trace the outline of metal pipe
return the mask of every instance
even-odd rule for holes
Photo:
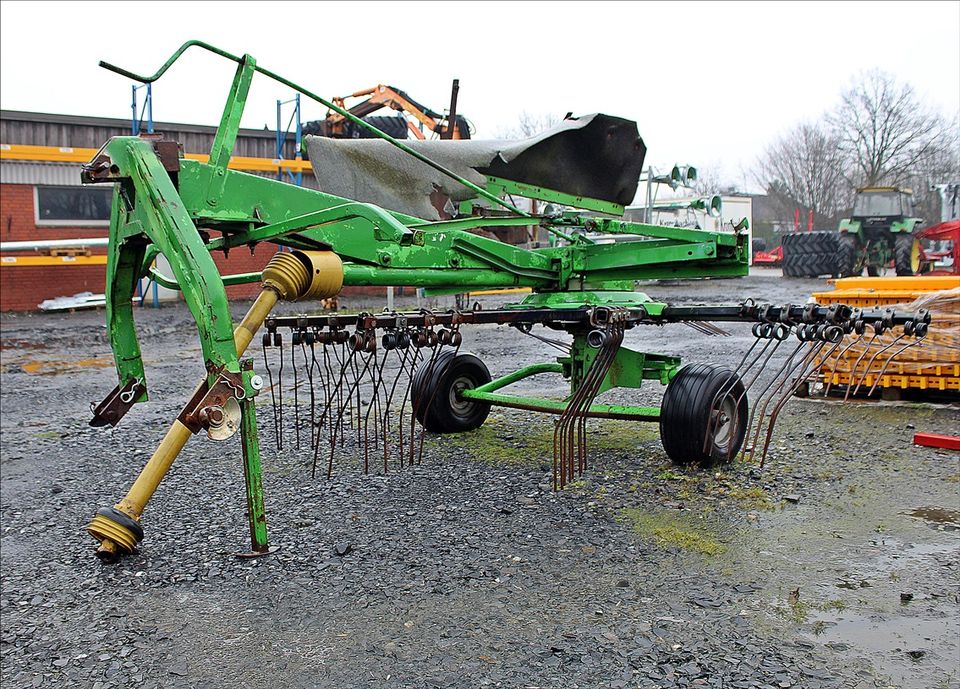
[[[38,240],[14,241],[0,242],[0,252],[7,252],[28,251],[48,249],[67,248],[107,247],[109,242],[108,237],[98,237],[96,238],[62,239]]]
[[[271,71],[256,65],[254,70],[301,93],[389,143],[491,202],[524,217],[529,217],[529,214],[519,209],[429,158],[333,103],[287,79]],[[198,40],[191,40],[184,43],[161,67],[157,72],[150,76],[140,75],[103,61],[99,63],[101,67],[132,79],[146,83],[154,82],[161,77],[186,49],[192,46],[200,47],[242,65],[245,59]]]

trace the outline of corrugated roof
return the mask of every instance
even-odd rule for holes
[[[8,144],[98,148],[110,138],[116,136],[128,136],[132,133],[130,119],[76,116],[8,110],[0,110],[0,142]],[[153,130],[181,143],[187,152],[209,152],[217,127],[190,124],[155,122]],[[240,129],[233,153],[240,156],[276,158],[276,134],[274,130]],[[292,159],[295,155],[295,134],[288,133],[285,140],[284,157]]]
[[[0,120],[31,122],[41,124],[67,124],[81,126],[114,127],[122,130],[128,134],[131,127],[131,120],[129,119],[44,113],[2,109],[0,113]],[[218,127],[203,125],[154,121],[154,128],[172,132],[190,132],[214,135]],[[266,129],[259,129],[241,128],[238,135],[260,138],[265,138],[275,142],[276,138],[276,130]],[[288,138],[294,138],[294,133],[287,133]]]
[[[0,161],[0,183],[61,186],[80,186],[81,163],[61,163],[26,161]]]

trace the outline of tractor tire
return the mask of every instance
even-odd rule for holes
[[[783,236],[783,274],[787,277],[817,277],[823,275],[834,275],[837,269],[835,260],[836,248],[836,233],[820,231],[789,233]]]
[[[797,274],[796,263],[796,257],[791,255],[785,255],[781,263],[781,269],[784,277],[801,277]]]
[[[920,266],[920,241],[910,233],[903,233],[897,235],[895,239],[894,256],[895,269],[898,276],[910,276],[918,273]]]
[[[406,119],[402,116],[383,116],[371,115],[363,118],[363,121],[375,127],[395,139],[407,139],[409,132]],[[365,139],[378,138],[377,136],[365,128],[350,122],[347,127],[347,131],[350,138],[356,138]]]
[[[862,268],[859,264],[860,245],[859,238],[856,234],[840,233],[839,235],[836,255],[837,271],[840,277],[846,277],[857,276],[862,272]]]
[[[460,399],[459,391],[475,388],[490,382],[491,376],[485,364],[477,357],[471,354],[456,354],[451,349],[440,353],[431,365],[429,360],[421,363],[414,375],[411,385],[411,401],[415,417],[427,431],[439,433],[458,433],[473,430],[481,426],[489,414],[490,404],[481,401]]]
[[[815,278],[824,275],[832,275],[836,270],[835,256],[832,254],[818,253],[802,254],[794,257],[793,268],[794,277]]]
[[[822,231],[813,231],[805,233],[809,253],[826,254],[833,255],[836,249],[836,241],[837,233]]]
[[[740,449],[746,433],[748,421],[748,405],[742,382],[737,374],[728,368],[711,364],[692,364],[682,368],[668,385],[662,401],[660,419],[660,432],[663,448],[675,464],[697,463],[707,466],[732,459]],[[706,443],[709,432],[711,441]]]

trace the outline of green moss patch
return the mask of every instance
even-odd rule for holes
[[[712,556],[723,553],[727,549],[701,526],[695,519],[679,513],[675,514],[666,510],[648,511],[638,508],[625,508],[620,511],[620,519],[642,538],[654,541],[660,545],[677,547],[682,550]]]

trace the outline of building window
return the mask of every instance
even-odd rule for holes
[[[57,186],[36,186],[35,191],[36,225],[53,226],[79,226],[88,227],[109,225],[112,196],[112,186],[79,187]]]

